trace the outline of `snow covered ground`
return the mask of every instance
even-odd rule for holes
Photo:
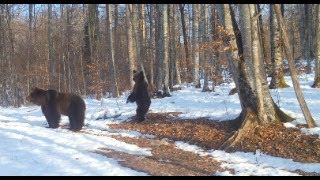
[[[150,149],[143,148],[111,138],[110,134],[119,134],[123,136],[138,137],[153,137],[132,131],[116,131],[108,128],[108,124],[119,123],[127,120],[135,114],[136,104],[125,104],[127,94],[122,97],[103,99],[103,102],[91,99],[85,99],[87,106],[85,131],[91,133],[75,133],[64,128],[52,129],[46,128],[47,124],[39,106],[27,106],[19,108],[0,108],[0,175],[84,175],[126,175],[130,176],[137,175],[149,175],[122,166],[115,160],[92,152],[101,147],[107,147],[114,150],[142,156],[151,156]],[[201,93],[201,89],[186,87],[179,91],[172,92],[172,97],[152,100],[150,111],[155,112],[182,112],[181,117],[190,118],[206,117],[215,120],[222,121],[232,119],[238,116],[241,110],[238,95],[228,96],[230,89],[234,87],[234,83],[217,86],[214,92]],[[320,173],[320,163],[305,163],[293,162],[292,160],[269,156],[259,152],[253,153],[246,153],[240,152],[230,153],[214,150],[206,151],[196,146],[187,144],[183,142],[176,142],[177,148],[203,155],[207,155],[221,162],[223,167],[235,169],[235,175],[298,175],[290,171],[298,169],[308,172],[315,172]],[[295,96],[290,77],[286,77],[286,81],[292,87],[283,89],[271,90],[272,95],[276,103],[287,113],[297,119],[292,122],[286,123],[286,127],[294,127],[298,124],[306,124]],[[318,126],[320,125],[320,89],[314,89],[310,87],[313,81],[313,75],[302,75],[299,79],[308,106]],[[302,132],[320,135],[320,127],[310,129],[302,129]],[[67,116],[62,116],[61,125],[68,124]],[[222,172],[215,175],[230,175],[229,172]],[[107,114],[108,119],[96,119]]]

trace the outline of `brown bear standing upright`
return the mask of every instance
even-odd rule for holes
[[[147,112],[149,109],[151,103],[151,99],[149,95],[148,88],[148,84],[145,79],[145,77],[143,71],[139,72],[139,73],[134,70],[133,73],[134,73],[133,77],[133,81],[135,82],[133,89],[130,95],[128,96],[127,101],[126,103],[131,102],[131,103],[136,102],[137,106],[136,113],[136,120],[137,122],[141,122],[145,120],[145,116]]]
[[[85,113],[86,107],[84,100],[79,96],[74,94],[68,93],[60,93],[55,90],[45,90],[35,87],[32,91],[30,95],[25,99],[34,104],[41,106],[42,111],[45,116],[50,128],[58,128],[61,116],[61,114],[68,116],[70,125],[70,130],[77,131],[81,130],[84,124]]]

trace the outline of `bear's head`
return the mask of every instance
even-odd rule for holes
[[[133,77],[133,81],[137,83],[138,82],[143,82],[144,80],[144,75],[143,71],[138,72],[134,70],[133,71],[133,75],[134,73]]]
[[[32,103],[40,106],[44,106],[48,104],[49,100],[54,96],[56,96],[57,92],[54,90],[44,90],[36,87],[32,89],[32,91],[29,96],[26,97],[26,100]]]

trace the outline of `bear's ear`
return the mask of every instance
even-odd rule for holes
[[[140,81],[143,81],[144,79],[144,72],[142,71],[140,71],[139,76]]]
[[[134,75],[137,71],[135,70],[133,70]]]

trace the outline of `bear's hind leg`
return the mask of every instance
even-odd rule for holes
[[[74,131],[78,131],[81,130],[84,124],[85,113],[84,111],[79,109],[79,108],[74,107],[70,110],[69,114],[70,130]]]
[[[136,118],[137,122],[141,122],[145,120],[145,116],[149,109],[150,103],[148,102],[142,105],[138,105],[137,109],[136,110],[136,114],[137,114]]]

